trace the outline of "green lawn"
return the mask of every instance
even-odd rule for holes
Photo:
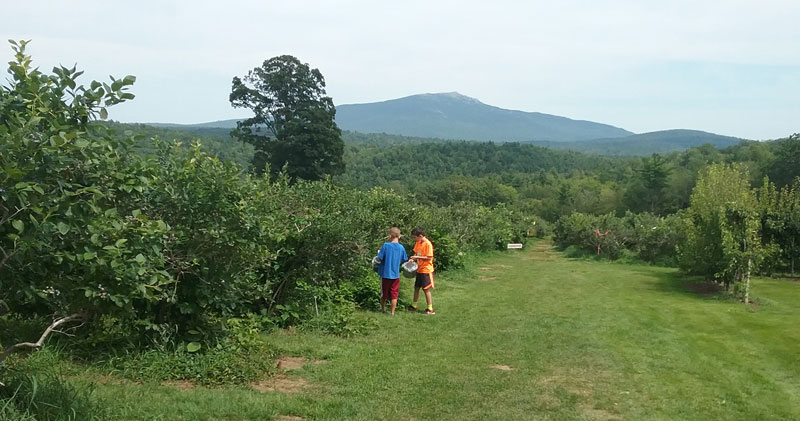
[[[566,259],[541,242],[525,250],[486,257],[465,273],[440,275],[434,295],[435,317],[403,312],[394,317],[374,312],[363,315],[376,321],[380,329],[366,336],[348,339],[313,334],[281,333],[270,335],[269,344],[285,353],[326,361],[286,372],[284,382],[305,382],[305,388],[296,393],[262,392],[245,387],[181,389],[171,386],[105,383],[97,386],[96,396],[108,401],[118,419],[169,420],[359,419],[368,420],[662,419],[731,420],[800,419],[800,283],[782,280],[755,279],[753,289],[760,305],[752,308],[739,303],[702,296],[688,291],[675,269]],[[400,291],[408,295],[412,281],[404,280]]]

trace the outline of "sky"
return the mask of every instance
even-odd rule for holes
[[[422,93],[457,92],[501,108],[544,113],[609,124],[638,133],[677,128],[692,129],[756,140],[782,138],[800,130],[800,0],[661,0],[575,1],[446,0],[230,1],[88,1],[2,0],[0,38],[32,40],[27,50],[43,71],[59,64],[84,70],[83,83],[131,74],[138,78],[132,90],[137,99],[109,109],[111,119],[124,122],[198,123],[249,116],[247,110],[232,108],[228,100],[233,76],[242,76],[271,57],[288,53],[322,72],[334,104],[370,103]],[[13,58],[9,45],[0,54],[3,64]]]

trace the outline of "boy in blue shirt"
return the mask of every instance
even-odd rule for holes
[[[394,316],[399,292],[400,275],[399,270],[401,263],[408,260],[408,258],[405,248],[398,242],[401,236],[399,228],[393,226],[389,232],[389,241],[384,243],[378,253],[380,264],[378,269],[378,273],[382,280],[381,308],[384,313],[386,310],[386,299],[391,298],[391,314]]]

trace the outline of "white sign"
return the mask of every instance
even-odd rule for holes
[[[524,246],[522,244],[518,243],[511,243],[507,245],[508,250],[509,249],[520,249]]]

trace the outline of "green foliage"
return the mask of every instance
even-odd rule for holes
[[[128,353],[113,357],[108,360],[106,367],[114,373],[133,380],[142,381],[167,381],[188,380],[195,383],[208,385],[229,384],[243,384],[259,379],[272,370],[272,359],[264,349],[244,350],[233,342],[224,342],[202,352],[193,352],[179,348],[171,352],[152,350]]]
[[[301,326],[301,330],[311,330],[344,337],[350,337],[363,334],[374,329],[375,327],[374,321],[364,318],[359,318],[356,312],[354,303],[346,301],[326,303],[321,312],[317,315],[313,316]]]
[[[765,258],[763,269],[768,273],[783,269],[788,270],[793,276],[795,272],[795,263],[800,254],[800,179],[795,179],[794,184],[785,186],[779,190],[766,176],[758,193],[758,200],[762,230],[762,242],[765,247]]]
[[[159,138],[170,143],[177,141],[185,145],[189,145],[193,143],[198,143],[202,146],[202,150],[212,156],[222,161],[234,163],[243,168],[249,168],[254,154],[254,148],[251,144],[237,140],[231,136],[230,130],[209,128],[197,129],[187,128],[157,127],[144,124],[121,123],[109,121],[95,123],[105,127],[109,136],[119,140],[123,140],[132,137],[134,141],[133,151],[142,156],[155,156],[159,154],[158,146],[151,142],[151,138]]]
[[[426,235],[433,245],[435,258],[434,259],[435,268],[440,271],[445,270],[459,269],[464,267],[464,253],[458,245],[457,241],[450,235],[443,235],[438,231],[432,231]]]
[[[708,167],[701,176],[692,194],[691,204],[687,212],[687,242],[679,248],[681,267],[689,273],[699,274],[722,283],[729,287],[733,284],[744,283],[746,289],[749,284],[750,274],[757,269],[764,256],[765,251],[761,243],[761,228],[759,208],[755,193],[750,187],[748,174],[741,166],[720,164]],[[743,295],[747,300],[747,292]]]
[[[348,171],[340,178],[343,182],[365,188],[388,185],[395,181],[414,190],[417,184],[424,183],[424,189],[417,190],[418,195],[431,187],[448,194],[448,200],[436,203],[447,204],[462,200],[481,201],[474,197],[464,197],[481,188],[467,183],[480,185],[480,181],[467,179],[463,177],[485,177],[490,175],[528,173],[552,169],[562,174],[574,169],[592,170],[612,167],[618,159],[592,157],[572,152],[556,151],[545,148],[518,143],[460,142],[455,141],[419,144],[412,143],[385,144],[382,140],[369,143],[352,143],[347,146],[345,155]],[[448,184],[457,189],[451,193],[446,192]],[[438,181],[433,187],[428,184],[433,181]],[[481,196],[492,192],[480,192]]]
[[[443,251],[447,250],[447,241],[470,244],[472,249],[483,251],[505,249],[508,242],[523,242],[526,229],[525,219],[523,215],[512,210],[504,204],[500,204],[495,207],[487,207],[467,202],[463,202],[447,208],[447,212],[444,216],[445,220],[440,222],[441,226],[450,225],[449,230],[445,231],[452,239],[445,239]],[[448,258],[457,266],[461,256],[453,255]],[[435,258],[437,262],[441,257],[435,243],[433,241]],[[432,230],[434,236],[441,235]]]
[[[791,184],[796,177],[800,177],[800,133],[796,133],[779,142],[777,150],[775,151],[776,159],[775,163],[770,166],[769,173],[770,178],[779,186],[783,186]]]
[[[554,226],[554,242],[563,249],[572,249],[571,254],[579,254],[577,250],[613,259],[625,258],[641,260],[673,266],[676,246],[682,243],[684,237],[682,221],[678,215],[661,217],[647,213],[635,214],[629,212],[622,217],[617,217],[611,214],[596,216],[576,213],[560,218]]]
[[[0,87],[0,198],[0,269],[3,281],[0,299],[14,309],[26,308],[28,313],[70,314],[132,313],[131,300],[153,301],[167,298],[165,287],[173,282],[171,276],[162,269],[164,260],[163,246],[168,225],[141,213],[139,202],[152,179],[147,163],[129,153],[130,142],[108,139],[88,125],[93,118],[107,116],[106,107],[133,98],[126,90],[136,79],[131,76],[112,80],[110,84],[94,82],[87,88],[76,83],[82,72],[61,67],[55,68],[49,76],[32,67],[30,57],[25,55],[26,42],[12,43],[16,59],[9,63],[9,85]]]
[[[173,290],[172,303],[161,303],[157,323],[180,323],[186,325],[213,314],[225,318],[248,312],[264,295],[263,273],[277,257],[271,246],[284,237],[285,230],[274,216],[261,214],[261,200],[268,200],[257,182],[241,175],[241,169],[234,164],[223,162],[206,154],[196,144],[185,152],[177,144],[169,148],[161,144],[159,152],[159,165],[151,187],[144,200],[146,211],[164,221],[171,227],[168,245],[170,251],[165,260],[166,269],[177,280]]]
[[[254,68],[243,79],[235,76],[230,97],[231,104],[236,108],[248,108],[256,115],[238,123],[234,135],[238,138],[255,146],[254,166],[257,173],[262,173],[269,168],[273,177],[286,166],[286,172],[292,179],[319,180],[330,174],[339,174],[344,171],[343,154],[344,144],[341,138],[341,132],[334,120],[336,111],[331,98],[326,95],[324,78],[318,69],[313,69],[293,56],[285,55],[265,60],[261,67]],[[264,128],[269,133],[261,133]]]
[[[640,167],[636,169],[637,177],[633,180],[631,185],[626,192],[625,201],[629,209],[635,212],[645,211],[658,214],[663,214],[665,210],[663,198],[666,189],[669,184],[669,179],[672,169],[665,158],[657,154],[653,154],[650,158],[642,158]]]
[[[6,369],[0,368],[1,377],[6,386],[0,388],[0,419],[20,421],[35,420],[101,420],[106,418],[107,410],[94,396],[94,388],[90,385],[78,385],[68,382],[64,375],[57,368],[58,355],[51,352],[38,352],[27,360],[14,362]]]

